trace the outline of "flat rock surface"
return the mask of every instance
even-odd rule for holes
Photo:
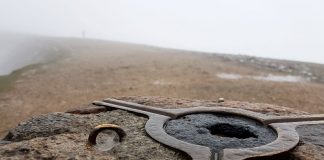
[[[294,153],[300,160],[301,159],[315,159],[320,160],[324,158],[324,124],[317,124],[315,125],[306,125],[298,126],[296,129],[298,133],[300,136],[300,146],[295,149]]]
[[[54,113],[43,115],[29,119],[28,121],[22,122],[8,133],[4,140],[0,144],[0,154],[1,159],[190,159],[187,155],[183,153],[160,144],[149,137],[146,133],[144,127],[148,117],[120,110],[114,110],[97,113],[102,110],[97,108],[92,115],[90,109],[85,112],[71,111],[71,113]],[[163,97],[119,97],[117,99],[164,108],[179,108],[199,106],[215,107],[215,106],[239,108],[270,115],[299,115],[307,113],[288,108],[265,104],[253,104],[245,102],[238,102],[226,101],[223,103],[217,103],[217,101],[209,101],[167,98]],[[323,134],[324,126],[308,125],[297,129],[301,137],[301,143],[284,157],[294,159],[324,159]],[[88,136],[92,128],[100,124],[109,123],[121,126],[127,133],[125,140],[109,151],[100,151],[86,145]],[[87,106],[91,108],[92,104]]]

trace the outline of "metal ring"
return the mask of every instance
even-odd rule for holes
[[[97,126],[90,132],[88,139],[88,144],[91,146],[93,146],[97,144],[96,141],[96,139],[99,133],[104,130],[111,130],[115,131],[118,135],[119,136],[119,140],[121,143],[126,135],[126,133],[120,126],[112,124],[102,124]]]

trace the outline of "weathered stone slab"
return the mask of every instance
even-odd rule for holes
[[[136,109],[130,110],[132,113],[126,111],[106,109],[97,106],[92,109],[91,105],[85,109],[69,110],[75,114],[61,113],[54,113],[33,118],[25,122],[23,122],[9,133],[5,138],[6,142],[0,145],[0,154],[3,159],[15,158],[16,159],[38,159],[42,158],[57,159],[66,159],[70,158],[81,159],[163,159],[191,159],[186,154],[178,150],[165,146],[154,140],[147,135],[159,134],[164,135],[158,130],[145,130],[145,125],[154,125],[156,124],[148,121],[147,116],[143,116],[147,111],[136,113]],[[283,107],[264,104],[253,104],[242,102],[233,102],[227,101],[220,103],[215,101],[188,100],[157,97],[121,97],[119,99],[160,108],[153,108],[149,110],[154,112],[167,111],[177,108],[187,108],[201,106],[205,106],[204,110],[209,111],[208,107],[212,107],[229,108],[221,110],[232,110],[236,114],[235,108],[239,108],[238,112],[246,109],[248,117],[263,114],[265,114],[257,120],[261,120],[274,116],[290,116],[307,115],[307,113]],[[278,151],[278,143],[272,143],[273,151],[271,148],[262,149],[262,147],[254,149],[245,149],[229,150],[215,158],[221,158],[226,155],[231,157],[242,154],[246,157],[257,154],[266,156],[260,158],[277,159],[324,159],[322,142],[323,134],[323,128],[322,124],[297,123],[278,123],[272,124],[284,130],[286,124],[291,127],[288,130],[292,130],[295,126],[301,142],[292,150],[283,154],[277,155]],[[127,135],[124,141],[109,151],[100,151],[86,146],[87,137],[93,127],[105,123],[112,123],[120,126],[126,131]],[[189,144],[182,141],[180,144],[174,139],[170,146],[176,149],[182,142],[184,147]],[[179,110],[170,116],[182,115],[183,110]],[[188,150],[189,151],[196,147],[197,154],[200,147],[192,145]],[[167,115],[162,116],[161,122],[168,120]],[[206,159],[209,157],[200,157],[198,155],[195,159]],[[276,154],[273,156],[270,154],[263,154],[271,151]],[[209,155],[212,159],[212,153],[207,153],[203,155]],[[209,150],[204,148],[200,148],[204,152]],[[156,139],[163,142],[163,137]],[[294,139],[290,145],[295,143],[296,139]],[[154,126],[160,129],[161,126]],[[190,112],[196,112],[195,109]],[[152,115],[148,114],[149,118]]]
[[[55,113],[39,116],[22,123],[10,132],[6,139],[11,141],[12,143],[0,146],[0,154],[1,159],[8,159],[12,158],[17,159],[126,159],[185,159],[186,155],[163,146],[146,135],[144,128],[147,118],[124,111],[118,110],[86,115],[82,115],[63,113]],[[89,149],[86,144],[88,139],[88,136],[92,128],[102,123],[107,123],[116,124],[122,127],[127,133],[124,141],[110,151],[103,152],[97,150]]]

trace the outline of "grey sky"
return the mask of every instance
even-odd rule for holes
[[[0,0],[0,30],[6,30],[57,36],[80,37],[82,30],[86,30],[88,37],[131,42],[160,46],[213,52],[246,54],[258,56],[298,60],[324,63],[324,1],[320,0],[197,0]]]

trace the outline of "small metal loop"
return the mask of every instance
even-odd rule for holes
[[[88,139],[88,144],[91,146],[93,146],[97,144],[96,141],[96,137],[97,139],[98,134],[104,130],[111,130],[115,131],[118,135],[119,136],[119,140],[121,143],[126,135],[126,133],[120,126],[112,124],[103,124],[96,126],[90,133]]]

